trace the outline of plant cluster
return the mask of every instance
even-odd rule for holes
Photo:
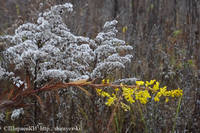
[[[123,40],[117,38],[117,34],[118,30],[116,28],[118,22],[115,20],[106,22],[103,26],[102,31],[98,33],[95,38],[80,36],[73,34],[64,22],[63,18],[64,18],[73,11],[73,5],[71,3],[67,3],[60,5],[56,5],[45,11],[40,13],[36,23],[25,23],[16,28],[13,35],[8,35],[0,36],[0,41],[6,49],[1,53],[0,68],[0,81],[6,81],[11,85],[5,89],[8,91],[1,91],[1,95],[8,93],[8,96],[0,98],[0,104],[3,109],[6,106],[11,106],[13,110],[11,114],[13,121],[19,115],[23,114],[25,115],[30,114],[34,117],[27,117],[28,121],[32,124],[37,124],[39,121],[44,121],[39,118],[39,114],[44,110],[43,101],[46,101],[46,107],[51,105],[50,113],[45,113],[46,117],[48,125],[55,126],[55,123],[66,123],[65,119],[62,117],[57,120],[56,114],[61,114],[66,117],[66,119],[72,119],[71,112],[66,112],[69,108],[69,106],[73,106],[72,110],[80,108],[73,101],[79,102],[77,97],[79,94],[83,95],[84,93],[77,91],[76,86],[67,86],[71,89],[67,89],[62,85],[55,88],[51,86],[47,89],[45,85],[54,82],[68,83],[73,81],[77,81],[81,79],[88,80],[88,79],[103,78],[112,74],[116,70],[120,70],[125,69],[125,65],[131,62],[132,55],[127,53],[132,50],[132,46],[127,45]],[[34,105],[34,109],[30,110],[25,110],[24,104],[27,99],[23,97],[33,96],[29,100],[30,104]],[[56,105],[55,102],[55,96],[58,101],[65,98],[61,96],[64,95],[72,100],[64,100]],[[16,113],[15,107],[17,110],[19,108],[26,113]],[[53,93],[40,93],[46,89]],[[76,112],[72,115],[78,119],[80,119],[76,116],[78,112]],[[17,106],[12,104],[20,102]],[[1,111],[4,114],[8,111]],[[68,124],[73,123],[71,120]],[[65,89],[67,91],[61,91]],[[70,96],[66,94],[72,94]]]
[[[0,36],[0,51],[4,50],[0,55],[0,125],[7,125],[11,123],[15,126],[43,125],[51,127],[81,125],[81,132],[132,132],[136,133],[141,132],[198,132],[199,130],[199,108],[199,75],[198,71],[199,67],[199,50],[198,46],[199,38],[199,32],[195,30],[193,18],[197,8],[193,7],[197,2],[184,0],[176,3],[178,7],[187,1],[186,8],[191,9],[182,14],[178,8],[174,13],[170,15],[173,19],[163,19],[162,12],[156,10],[166,10],[164,14],[173,9],[170,2],[166,4],[165,2],[145,1],[130,5],[126,2],[122,1],[99,1],[97,5],[95,0],[88,3],[84,1],[80,2],[73,2],[76,11],[73,14],[74,17],[69,17],[74,7],[69,3],[53,6],[48,10],[44,10],[53,4],[45,5],[50,1],[44,1],[40,4],[42,12],[36,21],[31,23],[20,22],[12,28],[18,27],[12,35]],[[115,18],[119,15],[118,19],[120,24],[115,20],[106,22],[101,29],[99,20],[106,21],[110,18]],[[109,13],[115,7],[114,17],[109,15],[107,9],[109,4]],[[34,15],[41,11],[36,7],[32,7],[38,9],[37,13],[34,9]],[[125,21],[130,19],[133,15],[133,21]],[[122,5],[127,6],[122,8],[116,5]],[[122,32],[117,35],[117,29]],[[54,3],[60,3],[64,2],[55,1]],[[122,9],[130,9],[123,12]],[[163,4],[167,5],[162,9]],[[31,18],[35,18],[31,13]],[[156,79],[159,81],[153,80],[148,79]],[[21,11],[21,7],[17,11]],[[138,77],[141,81],[134,77]],[[193,17],[188,18],[188,15]]]
[[[132,46],[126,45],[124,41],[117,38],[116,36],[117,32],[118,32],[116,28],[117,22],[116,20],[106,22],[103,27],[103,31],[97,34],[96,38],[92,39],[87,37],[79,36],[72,34],[63,21],[63,17],[64,15],[73,11],[73,6],[69,3],[65,3],[67,4],[53,6],[51,9],[43,13],[40,13],[36,24],[32,23],[26,23],[19,26],[15,31],[15,35],[9,35],[1,36],[0,40],[9,47],[3,52],[3,57],[6,62],[2,62],[6,66],[14,64],[16,70],[24,69],[29,75],[32,79],[33,82],[37,83],[37,87],[44,83],[50,79],[56,79],[65,82],[68,80],[86,79],[90,78],[105,77],[105,75],[111,74],[114,70],[119,69],[119,70],[124,69],[126,63],[131,62],[132,55],[125,52],[132,50]],[[2,76],[4,71],[0,71]]]
[[[130,110],[130,106],[127,104],[122,101],[125,101],[130,104],[132,104],[136,102],[136,101],[141,103],[142,104],[146,104],[153,99],[155,102],[159,102],[164,96],[166,104],[169,100],[169,98],[174,98],[181,97],[183,94],[183,90],[180,89],[180,88],[172,90],[167,90],[167,88],[166,86],[162,87],[160,87],[160,83],[158,81],[154,80],[143,82],[145,81],[136,81],[136,85],[134,86],[129,86],[122,84],[120,84],[120,88],[114,88],[114,90],[110,91],[110,89],[107,91],[102,90],[104,89],[96,89],[97,92],[99,96],[106,97],[107,99],[106,103],[104,103],[108,106],[114,105],[120,103],[121,107],[122,108],[126,111]],[[104,83],[105,80],[104,79],[102,83]],[[110,83],[108,82],[107,82],[108,84]]]

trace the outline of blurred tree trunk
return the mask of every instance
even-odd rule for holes
[[[114,5],[113,3],[114,7],[113,14],[113,19],[117,19],[116,18],[118,14],[118,0],[114,0]]]
[[[133,0],[131,1],[132,7],[132,20],[133,28],[137,27],[136,26],[137,20],[137,16],[139,4],[139,0]]]

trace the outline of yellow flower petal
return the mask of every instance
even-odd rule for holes
[[[136,85],[140,86],[144,85],[144,81],[136,81]]]

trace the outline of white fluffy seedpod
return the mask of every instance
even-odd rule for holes
[[[22,69],[26,68],[28,70],[35,81],[34,82],[44,81],[48,79],[57,79],[62,81],[79,79],[81,77],[94,78],[98,77],[102,77],[106,74],[110,73],[117,68],[120,69],[125,68],[125,64],[131,60],[132,56],[128,54],[121,55],[119,50],[131,50],[133,47],[126,45],[124,41],[117,38],[116,36],[117,32],[116,28],[117,20],[106,22],[103,27],[103,31],[98,34],[95,39],[91,39],[87,37],[79,36],[73,34],[64,22],[62,18],[62,14],[66,12],[73,12],[73,5],[67,2],[66,4],[54,6],[49,10],[40,14],[37,20],[37,23],[26,23],[21,25],[15,30],[15,34],[11,36],[9,35],[0,38],[3,41],[8,41],[13,45],[4,51],[4,55],[10,64],[15,64],[16,69]],[[4,74],[2,71],[0,75]]]

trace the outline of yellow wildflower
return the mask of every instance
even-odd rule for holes
[[[159,91],[156,96],[161,97],[162,95],[161,91],[160,93]]]
[[[150,81],[143,82],[145,81],[136,81],[136,87],[134,88],[130,88],[127,86],[120,83],[120,88],[114,88],[114,90],[112,94],[111,94],[101,89],[96,89],[97,94],[103,97],[107,97],[107,100],[105,104],[108,106],[115,104],[115,101],[119,101],[121,98],[120,93],[117,93],[121,90],[119,89],[122,89],[122,95],[124,99],[125,100],[131,104],[136,102],[134,101],[138,100],[141,104],[146,104],[151,97],[151,95],[149,94],[156,93],[157,93],[154,98],[153,100],[156,102],[158,102],[160,101],[160,97],[164,96],[165,98],[165,103],[169,102],[169,98],[172,97],[179,97],[183,95],[183,90],[182,90],[179,88],[175,90],[172,90],[168,91],[166,86],[160,88],[160,83],[155,80],[150,80]],[[120,102],[120,106],[124,111],[128,111],[130,110],[130,106],[122,102]],[[110,83],[109,79],[103,79],[102,82],[102,84],[108,84]],[[142,86],[145,85],[146,87],[146,89],[137,89],[141,86]],[[149,93],[150,90],[153,93]],[[120,98],[118,97],[120,96]]]
[[[101,96],[104,97],[110,97],[110,94],[104,91],[102,91]]]
[[[146,81],[145,86],[147,87],[151,85],[153,85],[156,80],[152,80],[149,82],[150,81]]]
[[[129,111],[130,110],[130,106],[129,106],[122,102],[120,102],[121,106],[124,111]]]
[[[98,95],[101,95],[101,91],[103,90],[97,88],[96,90]]]
[[[155,102],[159,102],[160,101],[159,97],[155,96],[157,97],[154,97],[154,100]]]
[[[136,85],[140,86],[144,85],[144,81],[136,81]]]
[[[162,88],[160,88],[160,93],[165,96],[166,96],[167,93],[166,92],[167,88],[166,90],[167,87],[165,86]]]
[[[102,96],[103,97],[109,97],[110,95],[110,94],[104,91],[101,90],[103,89],[96,89],[98,95]]]
[[[118,92],[119,90],[119,88],[115,88],[115,92]]]
[[[155,91],[159,90],[159,82],[156,82],[156,83],[153,87],[152,89]]]
[[[109,78],[108,80],[107,78],[107,84],[111,83],[110,82]]]
[[[154,98],[154,101],[159,102],[161,100],[159,99],[162,95],[162,93],[161,92],[158,92]]]
[[[125,33],[127,30],[127,26],[125,26],[122,28],[122,32]]]
[[[114,105],[114,103],[117,99],[115,94],[112,94],[112,96],[109,96],[109,97],[106,103],[104,103],[108,106],[111,106],[113,103]]]
[[[175,90],[172,90],[172,95],[171,93],[172,97],[178,97],[183,95],[183,91],[179,88]]]
[[[167,98],[166,96],[165,102],[167,103],[169,100],[168,96]]]
[[[167,97],[172,96],[172,91],[166,91],[165,94],[165,96],[169,96]]]
[[[145,104],[148,102],[148,98],[152,98],[151,97],[148,91],[149,90],[143,90],[145,91],[140,91],[135,93],[135,99],[140,101],[140,103]]]
[[[126,100],[131,103],[134,103],[135,101],[132,96],[134,92],[134,89],[130,88],[127,88],[123,86],[122,88],[123,92],[123,95]]]

